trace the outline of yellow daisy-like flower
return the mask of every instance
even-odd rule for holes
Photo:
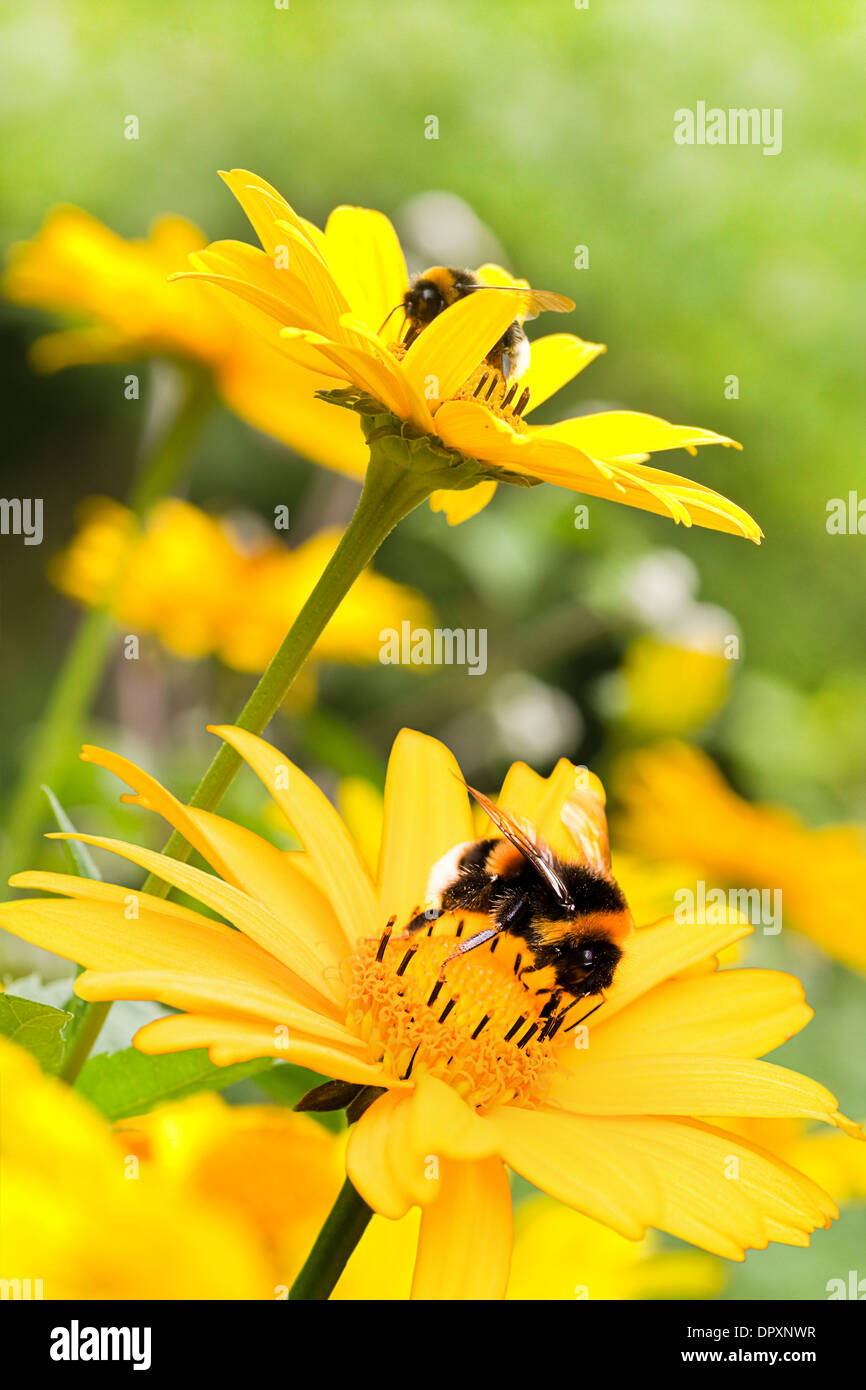
[[[849,967],[866,971],[866,933],[862,925],[862,905],[866,896],[866,831],[860,825],[839,825],[810,830],[787,808],[750,804],[731,789],[714,763],[702,750],[679,742],[671,741],[627,755],[621,762],[618,783],[623,805],[621,835],[634,849],[655,862],[669,860],[691,865],[692,874],[714,878],[726,885],[781,890],[785,924],[804,932],[825,950]]]
[[[634,1240],[654,1226],[732,1260],[774,1241],[801,1246],[837,1214],[833,1201],[815,1184],[764,1150],[707,1122],[704,1117],[790,1116],[819,1119],[859,1135],[826,1088],[807,1077],[755,1059],[799,1030],[811,1017],[798,979],[771,971],[714,970],[716,953],[751,930],[746,924],[681,927],[667,919],[632,934],[608,997],[581,1029],[548,1030],[549,996],[516,972],[518,942],[507,936],[450,961],[459,924],[444,916],[426,933],[401,937],[400,928],[424,900],[430,866],[455,845],[476,836],[472,814],[454,757],[436,740],[404,729],[389,761],[378,873],[373,878],[339,815],[317,786],[270,744],[235,727],[215,729],[252,767],[296,830],[304,851],[286,853],[225,818],[183,805],[138,767],[114,753],[86,747],[83,758],[111,770],[134,789],[128,800],[162,814],[205,857],[213,874],[118,840],[79,836],[154,873],[220,915],[225,922],[138,892],[136,920],[129,921],[129,888],[61,874],[30,872],[14,876],[14,885],[60,893],[58,900],[20,900],[0,906],[0,923],[15,934],[86,966],[74,988],[85,1000],[151,999],[181,1010],[141,1028],[134,1044],[148,1055],[204,1047],[218,1066],[265,1055],[287,1059],[349,1084],[356,1115],[345,1158],[351,1183],[376,1212],[398,1220],[417,1204],[422,1212],[413,1297],[499,1298],[506,1289],[513,1234],[507,1164],[553,1197]],[[503,783],[500,806],[529,821],[556,852],[576,859],[606,842],[602,787],[563,760],[547,780],[516,763]]]
[[[30,349],[34,368],[49,373],[74,364],[131,360],[158,355],[198,364],[210,371],[223,402],[247,423],[279,439],[303,456],[356,477],[363,476],[367,455],[357,421],[338,415],[315,397],[308,373],[300,373],[258,335],[243,335],[229,300],[200,285],[171,283],[169,277],[186,263],[188,255],[207,246],[207,240],[196,226],[178,215],[156,218],[146,239],[125,240],[78,207],[62,206],[52,210],[34,239],[11,247],[1,289],[9,300],[80,319],[81,325],[43,336]],[[316,385],[324,388],[332,384],[324,375]]]
[[[167,1163],[135,1165],[136,1150],[116,1139],[101,1116],[84,1099],[58,1079],[44,1075],[30,1054],[0,1037],[0,1154],[3,1199],[0,1205],[0,1279],[31,1282],[31,1296],[52,1299],[243,1299],[267,1297],[274,1284],[262,1246],[249,1229],[205,1194],[178,1180]],[[32,1280],[41,1281],[41,1292],[33,1292]]]
[[[279,346],[292,363],[345,388],[341,399],[366,414],[388,412],[409,431],[464,459],[476,460],[485,480],[463,492],[440,491],[432,500],[454,522],[476,513],[490,498],[497,478],[513,482],[546,481],[667,516],[760,540],[761,532],[751,517],[724,497],[681,477],[645,465],[654,451],[712,443],[740,446],[713,431],[674,425],[650,415],[626,411],[602,412],[547,426],[528,426],[523,418],[548,399],[605,349],[560,332],[533,342],[530,366],[518,385],[492,370],[484,359],[515,319],[522,316],[520,297],[500,290],[527,286],[496,265],[482,266],[477,274],[485,286],[440,313],[408,346],[387,330],[387,321],[409,286],[403,253],[390,221],[378,211],[342,206],[332,212],[323,231],[298,215],[272,187],[243,169],[221,175],[252,222],[263,250],[235,241],[218,242],[190,256],[195,276],[226,288],[244,304],[247,326]]]
[[[54,559],[50,573],[57,588],[89,606],[108,602],[117,620],[136,633],[154,633],[171,654],[190,659],[214,655],[235,670],[254,672],[264,669],[332,555],[340,538],[337,530],[322,531],[291,550],[274,538],[260,535],[246,540],[229,520],[216,518],[179,499],[166,499],[155,505],[141,524],[130,510],[107,498],[89,498],[81,508],[81,526],[67,549]],[[360,575],[313,649],[314,660],[365,663],[378,661],[381,629],[400,626],[401,621],[427,627],[433,616],[421,595],[368,569]]]

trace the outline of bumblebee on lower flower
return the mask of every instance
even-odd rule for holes
[[[439,741],[404,729],[389,761],[378,873],[372,876],[349,830],[319,788],[275,748],[239,728],[215,728],[256,772],[302,842],[303,853],[282,852],[241,825],[181,803],[136,765],[111,752],[86,747],[84,759],[111,770],[133,789],[132,802],[163,815],[202,854],[212,873],[112,838],[79,837],[153,872],[203,905],[211,916],[139,891],[137,920],[128,920],[129,887],[62,874],[21,873],[13,884],[63,896],[0,904],[0,923],[16,935],[83,964],[74,989],[84,999],[150,999],[176,1010],[139,1030],[134,1046],[150,1055],[206,1047],[217,1066],[267,1056],[309,1067],[352,1088],[354,1108],[345,1164],[352,1185],[374,1211],[397,1221],[418,1205],[422,1213],[412,1296],[442,1299],[500,1298],[507,1284],[512,1240],[512,1208],[507,1166],[558,1200],[637,1241],[653,1226],[732,1260],[774,1241],[800,1246],[838,1214],[833,1200],[815,1183],[750,1140],[718,1126],[728,1118],[801,1116],[859,1135],[825,1087],[807,1077],[756,1058],[780,1045],[812,1017],[798,979],[776,971],[716,969],[719,951],[752,931],[747,922],[680,926],[669,917],[630,933],[603,1003],[578,1033],[545,1029],[551,998],[513,970],[520,941],[504,932],[453,959],[458,921],[445,913],[427,933],[396,940],[384,924],[409,921],[423,899],[432,866],[457,845],[479,837],[454,757]],[[559,859],[577,864],[605,854],[604,790],[591,774],[576,808],[572,801],[578,769],[563,759],[546,779],[519,763],[512,767],[493,806],[521,823],[528,822]],[[474,1260],[451,1260],[453,1240],[471,1224]],[[740,1166],[737,1184],[725,1179],[732,1154]]]

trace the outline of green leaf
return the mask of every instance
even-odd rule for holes
[[[73,872],[82,877],[100,880],[102,877],[86,845],[73,841],[61,841],[64,851],[70,861]],[[76,829],[56,796],[49,786],[43,784],[42,789],[49,803],[60,830],[72,834],[76,834]]]
[[[5,993],[0,995],[0,1034],[31,1052],[45,1071],[55,1073],[62,1063],[65,1049],[64,1030],[71,1016],[68,1012],[47,1005]]]
[[[202,1049],[158,1056],[146,1056],[132,1047],[119,1052],[94,1056],[86,1062],[74,1088],[85,1096],[111,1121],[147,1112],[158,1104],[177,1100],[203,1090],[221,1091],[233,1083],[259,1074],[275,1066],[273,1059],[263,1058],[219,1068],[210,1062],[206,1050]]]

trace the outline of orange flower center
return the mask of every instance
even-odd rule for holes
[[[503,935],[449,961],[459,944],[450,920],[451,935],[441,930],[450,919],[443,917],[432,934],[390,936],[390,926],[380,940],[366,940],[349,962],[347,980],[350,996],[346,1023],[368,1043],[372,1056],[395,1076],[406,1079],[424,1070],[446,1081],[477,1109],[509,1101],[526,1103],[536,1096],[557,1048],[550,1030],[552,1004],[549,991],[530,988],[517,974],[527,959],[518,942]],[[462,932],[464,941],[471,934],[468,924]],[[478,918],[474,931],[487,923]]]

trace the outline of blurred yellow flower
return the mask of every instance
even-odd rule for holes
[[[166,499],[154,505],[143,524],[127,509],[107,498],[91,498],[81,507],[81,527],[66,550],[54,559],[49,575],[60,590],[88,606],[107,602],[119,622],[137,634],[154,633],[170,653],[188,660],[213,655],[235,670],[261,671],[273,655],[335,549],[341,534],[335,530],[322,531],[291,550],[268,534],[245,538],[228,519],[215,518],[179,499]],[[380,631],[406,621],[422,627],[430,624],[431,612],[421,595],[369,569],[361,574],[314,646],[313,660],[358,663],[377,662],[381,646]]]
[[[643,634],[628,644],[620,671],[626,699],[623,717],[629,728],[646,737],[688,733],[706,723],[723,705],[729,690],[731,663],[720,654],[650,634]]]
[[[34,239],[11,247],[1,289],[9,300],[80,319],[81,325],[43,336],[33,346],[30,357],[37,370],[51,372],[74,364],[126,360],[159,355],[199,364],[211,372],[224,403],[247,423],[278,438],[302,456],[361,478],[368,456],[357,420],[346,413],[338,415],[315,397],[314,389],[332,384],[325,377],[311,386],[309,373],[299,372],[258,335],[244,335],[228,298],[199,285],[170,283],[169,275],[183,267],[190,253],[205,248],[207,240],[195,225],[176,215],[156,219],[146,240],[124,240],[86,212],[68,205],[52,210]]]
[[[543,1196],[526,1198],[516,1209],[514,1254],[507,1298],[516,1300],[577,1301],[712,1298],[720,1292],[724,1282],[723,1266],[712,1257],[693,1251],[661,1251],[651,1233],[638,1243]]]
[[[700,749],[672,741],[623,756],[616,783],[623,806],[620,831],[627,845],[654,861],[674,860],[691,865],[691,875],[710,877],[723,885],[780,891],[784,924],[805,933],[827,952],[854,969],[866,970],[866,929],[863,924],[863,904],[866,899],[866,829],[856,825],[839,825],[812,830],[785,808],[750,804],[731,789],[712,760]]]
[[[134,1044],[147,1055],[205,1047],[217,1066],[260,1056],[275,1056],[341,1080],[363,1113],[351,1130],[345,1162],[351,1182],[373,1210],[396,1221],[417,1205],[423,1209],[413,1287],[414,1298],[500,1298],[506,1291],[512,1246],[512,1206],[506,1164],[558,1200],[635,1241],[653,1226],[733,1260],[772,1241],[800,1245],[837,1214],[834,1202],[814,1183],[760,1148],[706,1122],[706,1116],[809,1117],[860,1135],[823,1085],[776,1065],[754,1060],[802,1028],[811,1015],[797,978],[768,970],[714,970],[716,953],[751,930],[745,923],[678,925],[669,918],[631,934],[611,989],[581,1031],[548,1029],[549,994],[515,973],[519,942],[508,936],[454,959],[456,921],[446,914],[420,937],[398,934],[425,898],[431,864],[476,833],[470,805],[453,756],[440,742],[405,729],[396,739],[388,769],[378,873],[374,879],[339,815],[316,785],[274,747],[236,727],[213,729],[248,762],[296,831],[304,851],[288,854],[224,817],[182,805],[144,771],[116,754],[88,747],[82,757],[114,772],[134,790],[128,800],[163,815],[213,867],[212,874],[128,843],[92,836],[77,837],[151,871],[225,919],[225,923],[140,892],[136,922],[127,921],[128,888],[59,873],[16,874],[11,883],[64,896],[0,904],[0,923],[14,934],[85,965],[74,989],[85,1000],[153,999],[179,1010],[140,1029]],[[607,835],[602,784],[562,760],[547,780],[515,763],[499,795],[504,809],[531,822],[556,853],[595,864],[605,858]],[[732,1155],[739,1165],[737,1183],[725,1176]],[[459,1257],[469,1243],[477,1258]]]
[[[257,1240],[233,1215],[175,1177],[168,1166],[136,1163],[134,1153],[114,1137],[99,1113],[61,1081],[44,1075],[30,1054],[0,1038],[0,1151],[3,1197],[0,1207],[0,1278],[12,1280],[41,1280],[42,1296],[49,1299],[162,1299],[261,1298],[272,1289],[271,1272]]]
[[[760,540],[762,533],[750,516],[723,497],[684,478],[645,466],[645,460],[655,451],[734,441],[706,429],[678,426],[639,412],[613,411],[587,415],[548,426],[527,426],[523,417],[552,396],[605,349],[568,334],[551,334],[532,343],[530,365],[517,385],[491,369],[484,360],[514,320],[531,315],[525,296],[501,292],[528,288],[497,265],[482,266],[477,274],[485,287],[458,300],[432,320],[411,343],[394,339],[385,328],[410,285],[403,254],[391,223],[380,212],[356,207],[336,207],[323,231],[296,213],[270,185],[243,169],[221,175],[249,217],[264,249],[226,240],[191,254],[192,278],[224,287],[242,304],[250,337],[259,334],[296,366],[343,389],[342,402],[372,417],[389,411],[410,435],[427,438],[440,453],[477,462],[480,482],[464,491],[439,491],[431,502],[454,522],[472,515],[490,500],[497,478],[524,483],[546,481],[671,517]]]
[[[263,1298],[286,1296],[343,1182],[343,1139],[329,1132],[310,1117],[271,1105],[228,1106],[218,1095],[201,1094],[120,1123],[116,1128],[118,1141],[127,1153],[138,1155],[146,1172],[152,1168],[168,1177],[190,1200],[207,1202],[248,1233],[255,1242],[269,1275],[257,1294]]]

